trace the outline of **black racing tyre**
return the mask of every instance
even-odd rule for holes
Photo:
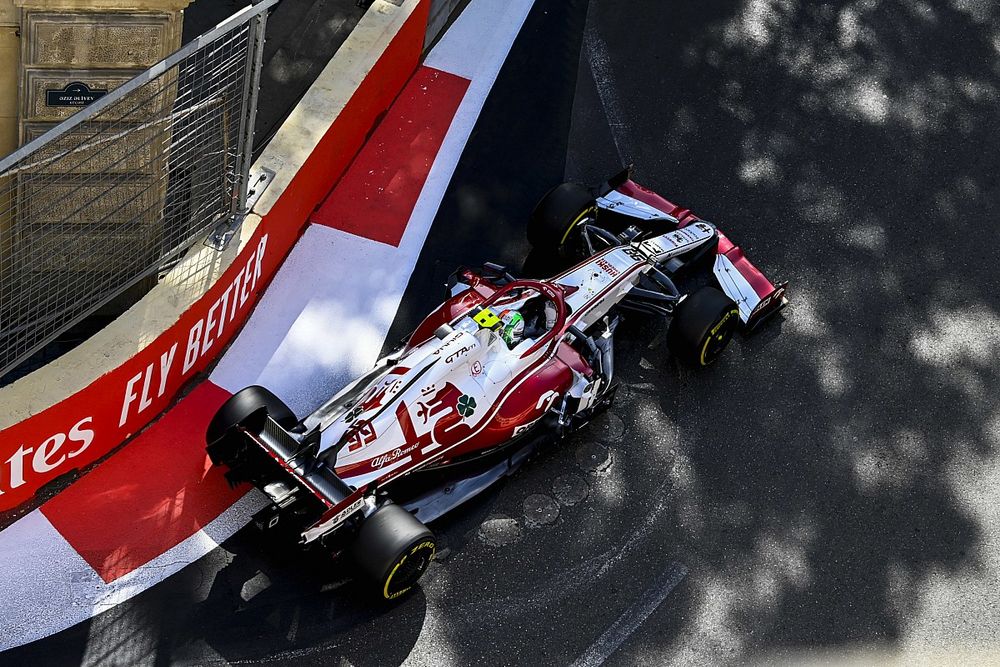
[[[228,399],[220,408],[212,419],[206,431],[206,441],[210,444],[222,437],[228,429],[244,420],[253,413],[262,408],[266,408],[268,413],[278,424],[287,429],[292,428],[298,421],[295,415],[285,403],[266,388],[254,385],[244,388]]]
[[[580,184],[572,183],[563,183],[550,190],[538,203],[530,216],[527,229],[527,237],[532,246],[537,249],[556,250],[565,243],[574,227],[585,217],[595,211],[595,201],[589,190]]]
[[[703,367],[711,364],[721,355],[739,326],[740,320],[737,304],[719,290],[710,286],[705,286],[685,298],[676,308],[668,331],[667,340],[669,348],[673,354],[683,362],[694,366]]]
[[[436,552],[436,542],[432,532],[422,523],[401,506],[389,503],[379,508],[370,516],[365,519],[351,548],[352,554],[363,572],[376,582],[381,597],[386,600],[392,600],[400,597],[413,588],[420,576],[425,572]]]

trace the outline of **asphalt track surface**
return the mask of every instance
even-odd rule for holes
[[[771,277],[791,280],[793,306],[763,333],[737,342],[708,374],[680,368],[669,358],[656,328],[634,321],[620,331],[616,366],[625,385],[612,412],[576,437],[538,455],[515,476],[433,526],[445,548],[414,594],[394,606],[371,606],[346,568],[269,543],[248,528],[172,578],[87,623],[1,656],[5,664],[533,664],[714,664],[786,661],[996,660],[1000,620],[996,599],[1000,568],[999,364],[1000,306],[992,219],[998,203],[998,12],[987,3],[831,3],[818,7],[791,2],[635,2],[538,0],[483,110],[432,229],[394,328],[401,335],[440,297],[442,279],[456,264],[495,259],[517,268],[527,252],[522,222],[536,198],[563,177],[594,181],[627,160],[635,163],[638,179],[722,226]]]

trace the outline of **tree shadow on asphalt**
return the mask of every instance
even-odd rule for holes
[[[905,649],[965,650],[994,636],[998,619],[980,614],[996,581],[990,490],[995,484],[1000,408],[992,390],[1000,379],[1000,299],[992,255],[991,214],[1000,202],[998,145],[998,16],[986,5],[841,2],[815,6],[789,1],[726,3],[630,2],[628,13],[609,0],[591,0],[584,42],[584,62],[569,140],[568,177],[586,182],[599,180],[613,163],[635,162],[639,180],[719,224],[773,278],[790,280],[792,304],[784,320],[737,344],[720,366],[705,374],[677,368],[639,326],[618,365],[631,389],[622,412],[636,456],[620,481],[635,498],[624,516],[647,516],[661,488],[641,479],[653,434],[642,429],[653,410],[673,420],[679,440],[667,460],[669,501],[654,536],[689,567],[690,587],[618,656],[621,664],[765,659],[811,653]],[[533,200],[555,181],[528,184],[551,171],[535,147],[519,146],[529,156],[493,165],[452,189],[456,234],[484,234],[483,248],[500,256],[468,257],[470,243],[452,235],[441,243],[433,281],[416,276],[405,301],[422,311],[439,293],[431,290],[457,263],[499,259],[512,265],[527,250],[519,231]],[[463,629],[527,648],[530,640],[462,619],[456,611],[452,643],[460,648]],[[580,541],[597,545],[627,538],[607,523]],[[509,137],[557,136],[559,125],[542,134],[519,118]],[[579,654],[579,644],[541,661],[559,665]],[[523,563],[525,579],[553,567],[547,563]],[[967,630],[952,637],[949,619],[961,615]],[[462,657],[473,663],[487,656],[468,646]],[[606,507],[621,510],[621,494],[610,494]],[[488,157],[511,155],[499,145]]]
[[[998,13],[990,4],[840,2],[815,6],[795,2],[715,3],[635,3],[626,19],[610,1],[592,0],[588,25],[611,54],[614,78],[597,84],[640,125],[659,109],[665,129],[646,128],[624,147],[648,184],[719,224],[773,277],[791,280],[791,306],[780,334],[743,340],[711,376],[679,370],[680,391],[659,405],[678,420],[681,453],[673,468],[676,523],[700,594],[685,626],[712,639],[669,646],[649,640],[634,653],[666,660],[750,659],[812,651],[918,648],[961,651],[995,637],[997,617],[983,616],[996,580],[995,489],[1000,412],[995,390],[1000,380],[1000,310],[992,218],[1000,203],[998,143]],[[637,51],[657,68],[629,66],[627,53]],[[960,617],[967,630],[953,634],[949,623]]]
[[[627,14],[608,0],[591,0],[583,51],[603,115],[574,113],[573,128],[557,109],[575,69],[572,44],[545,53],[519,49],[496,87],[538,100],[532,113],[511,113],[512,98],[491,97],[459,171],[439,214],[453,226],[436,225],[425,251],[434,268],[412,280],[394,332],[400,335],[439,300],[438,286],[456,264],[496,260],[515,266],[527,249],[520,232],[532,203],[559,178],[561,138],[569,134],[569,170],[602,165],[570,177],[597,181],[611,162],[634,162],[643,182],[720,225],[774,278],[791,280],[793,304],[783,319],[755,337],[741,340],[711,373],[695,373],[670,362],[655,334],[638,325],[622,337],[620,369],[627,386],[618,412],[628,431],[607,478],[588,477],[590,506],[546,533],[527,532],[516,553],[467,548],[475,526],[460,521],[443,529],[460,551],[428,584],[440,588],[436,634],[459,663],[485,662],[504,646],[504,663],[566,664],[578,655],[638,599],[667,558],[683,561],[689,579],[614,656],[619,663],[721,662],[929,646],[956,652],[992,636],[994,618],[975,619],[994,583],[995,526],[989,524],[1000,410],[992,390],[999,382],[1000,292],[991,259],[990,216],[1000,203],[997,107],[997,17],[993,9],[960,10],[942,2],[925,4],[844,2],[813,6],[793,2],[632,4]],[[512,514],[532,485],[567,470],[580,439],[523,470],[524,477],[479,506]],[[549,91],[535,90],[525,73],[544,64],[565,75],[537,77]],[[952,637],[948,616],[960,614],[974,626]],[[616,568],[581,569],[583,565],[609,558]],[[476,581],[474,601],[457,582]],[[564,582],[568,591],[549,591],[550,582]],[[574,576],[587,586],[571,591]]]
[[[426,602],[420,588],[395,605],[381,602],[376,592],[348,556],[299,549],[294,535],[268,537],[255,530],[244,530],[225,545],[233,559],[214,575],[208,594],[193,607],[195,613],[186,620],[182,635],[198,639],[189,647],[173,645],[171,660],[196,664],[204,660],[204,645],[225,662],[266,661],[281,664],[339,664],[366,665],[381,661],[402,662],[417,639],[426,611]],[[392,642],[380,643],[378,623],[391,622],[395,629]],[[371,643],[380,644],[377,658],[372,654]]]
[[[591,0],[584,43],[585,80],[576,85],[576,44],[536,36],[579,31],[582,3],[572,3],[574,21],[528,19],[528,48],[516,49],[482,116],[468,150],[440,212],[426,251],[433,269],[413,277],[390,341],[398,339],[440,298],[440,284],[456,264],[498,260],[515,267],[528,249],[520,232],[532,203],[568,169],[570,178],[593,182],[617,162],[635,162],[638,180],[720,225],[773,278],[791,280],[791,308],[762,333],[737,342],[708,374],[680,368],[666,355],[657,334],[640,323],[622,331],[617,366],[626,385],[616,410],[626,434],[610,444],[615,463],[600,475],[578,469],[576,452],[601,434],[584,432],[563,448],[544,453],[506,485],[437,527],[452,547],[452,558],[432,568],[420,592],[394,608],[369,608],[342,571],[300,564],[243,533],[225,547],[237,556],[208,583],[189,567],[191,603],[143,594],[147,609],[196,608],[198,615],[162,629],[160,661],[196,662],[213,651],[222,659],[321,662],[336,652],[355,663],[402,661],[416,645],[444,650],[453,664],[568,664],[639,600],[669,560],[683,562],[690,575],[610,657],[615,664],[713,664],[928,646],[952,655],[995,636],[997,621],[987,610],[997,580],[996,459],[999,434],[1000,279],[992,262],[992,214],[1000,205],[997,102],[1000,19],[989,3],[840,2],[815,6],[788,0],[721,3],[635,1],[626,13],[612,0]],[[587,480],[589,497],[562,512],[552,528],[525,529],[523,541],[505,552],[471,540],[483,516],[519,511],[525,495],[570,468]],[[558,105],[574,88],[591,96],[570,122]],[[537,99],[534,108],[510,112],[523,99]],[[335,645],[325,653],[310,650],[326,638]]]

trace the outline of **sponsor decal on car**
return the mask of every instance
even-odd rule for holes
[[[764,311],[773,304],[780,304],[784,298],[786,289],[786,285],[780,285],[772,294],[760,301],[751,313],[749,319]]]
[[[461,357],[466,355],[466,354],[475,348],[472,346],[465,346],[448,355],[445,359],[445,363],[448,364]]]
[[[391,451],[376,457],[372,459],[371,465],[373,469],[382,467],[389,463],[393,462],[416,449],[418,443],[415,443],[408,446],[402,447],[398,447]]]
[[[363,509],[365,505],[371,498],[362,496],[334,515],[331,518],[316,525],[302,533],[305,543],[311,542],[329,533],[337,528],[353,514]]]
[[[474,413],[477,406],[475,398],[470,395],[466,394],[461,396],[458,400],[456,408],[460,415],[465,418],[471,417]]]
[[[536,410],[548,410],[552,405],[558,396],[556,391],[549,390],[544,393],[539,399],[536,405]]]
[[[364,419],[357,422],[351,426],[350,431],[346,445],[348,452],[354,452],[377,439],[377,435],[374,426],[371,421]]]
[[[619,275],[619,270],[613,265],[604,258],[601,258],[596,261],[597,266],[610,275],[614,277]]]
[[[734,309],[729,311],[717,322],[715,326],[711,329],[710,334],[712,336],[716,335],[721,328],[726,324],[726,322],[734,316],[738,316],[739,313],[737,309]]]
[[[336,514],[331,520],[331,524],[338,525],[344,521],[350,516],[361,509],[365,503],[365,498],[361,497]]]
[[[647,257],[637,248],[633,246],[628,246],[623,249],[624,254],[636,261],[646,261]]]
[[[449,364],[474,349],[474,345],[468,344],[471,337],[460,331],[456,331],[451,334],[445,340],[442,345],[432,352],[434,357],[443,357],[446,364]]]
[[[463,395],[461,391],[451,383],[447,383],[444,389],[436,392],[431,400],[425,403],[421,401],[417,401],[417,406],[416,413],[423,423],[427,424],[430,418],[441,414],[454,408],[459,397]],[[434,391],[433,385],[430,389]]]

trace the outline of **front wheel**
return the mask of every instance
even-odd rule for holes
[[[676,308],[668,332],[667,342],[672,353],[683,362],[694,366],[703,367],[712,364],[722,353],[728,345],[740,323],[738,305],[719,290],[708,285],[686,297]]]
[[[401,506],[389,503],[379,508],[370,516],[365,519],[351,548],[352,554],[362,570],[376,583],[383,599],[392,601],[410,591],[429,566],[436,552],[436,542],[432,532],[421,522]]]
[[[556,251],[568,241],[574,229],[589,216],[593,216],[595,208],[594,198],[588,189],[577,183],[563,183],[550,190],[538,203],[530,216],[527,229],[528,240],[534,248],[539,250]]]

